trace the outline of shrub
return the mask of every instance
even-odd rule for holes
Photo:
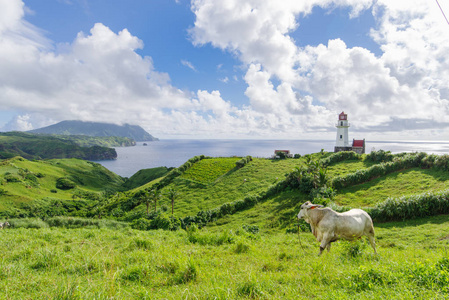
[[[58,178],[56,182],[56,188],[63,190],[67,190],[72,189],[76,187],[76,185],[74,182],[67,178],[63,177],[59,178]]]
[[[47,228],[50,226],[46,222],[40,219],[36,218],[24,218],[22,219],[12,219],[8,221],[10,224],[12,229],[13,228]]]
[[[330,155],[330,156],[324,159],[319,160],[324,166],[328,166],[335,163],[347,160],[357,160],[362,159],[362,155],[352,151],[342,151]]]
[[[404,196],[397,198],[389,198],[385,201],[377,205],[369,211],[369,213],[373,219],[380,221],[387,221],[412,219],[440,214],[449,214],[449,189],[434,193],[426,193],[419,195]]]
[[[330,187],[326,187],[316,188],[312,189],[312,190],[309,195],[309,198],[315,203],[317,203],[325,205],[329,202],[329,200],[333,199],[335,195],[336,194],[334,189]],[[321,199],[319,203],[314,199]],[[322,202],[326,202],[327,203],[322,203]]]
[[[151,227],[151,221],[145,218],[141,218],[133,220],[131,224],[131,228],[141,230],[149,230]]]
[[[367,160],[374,162],[385,162],[392,161],[394,156],[392,155],[390,151],[379,150],[377,151],[373,151],[369,154],[366,157]]]
[[[12,174],[8,173],[10,174],[5,174],[4,178],[6,181],[7,182],[12,183],[17,182],[21,182],[20,176],[19,178],[17,175]]]
[[[236,166],[237,168],[241,168],[245,166],[245,165],[251,161],[252,161],[252,157],[251,156],[247,156],[243,158],[236,162]]]
[[[255,225],[243,225],[242,227],[244,231],[249,232],[247,233],[255,234],[259,233],[259,226]]]

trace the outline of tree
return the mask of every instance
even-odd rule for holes
[[[139,202],[147,204],[146,205],[146,212],[148,216],[149,214],[149,204],[151,199],[150,199],[148,191],[144,190],[140,190],[140,191],[136,193],[137,197],[139,200]]]
[[[149,198],[154,201],[155,207],[154,205],[154,210],[156,213],[157,205],[157,201],[160,199],[161,195],[161,191],[156,188],[154,188],[149,191]],[[148,206],[147,207],[148,209]]]
[[[167,196],[171,202],[172,208],[172,216],[174,213],[174,204],[175,200],[179,194],[175,189],[171,188],[170,188],[167,194]]]

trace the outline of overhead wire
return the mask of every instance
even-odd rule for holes
[[[449,26],[449,21],[446,16],[443,10],[438,1],[439,0],[436,0],[436,2],[438,6],[440,9],[440,10],[443,15],[445,19]]]

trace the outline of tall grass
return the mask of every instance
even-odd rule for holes
[[[116,230],[79,228],[70,230],[62,227],[34,229],[17,228],[0,231],[0,239],[4,250],[0,262],[0,298],[5,299],[230,299],[308,299],[312,298],[327,299],[408,299],[412,298],[429,299],[442,299],[449,296],[448,285],[449,264],[447,258],[448,240],[442,238],[449,232],[449,222],[439,219],[432,227],[431,235],[426,221],[411,227],[376,227],[379,257],[374,256],[366,241],[334,243],[330,252],[318,257],[318,243],[311,233],[301,233],[302,248],[296,234],[270,233],[258,233],[256,237],[239,229],[213,232],[201,230],[191,232],[181,231],[174,232],[158,231],[147,232],[124,228]]]
[[[69,217],[59,216],[44,220],[37,218],[26,218],[12,219],[8,220],[12,228],[47,228],[51,227],[70,228],[84,228],[82,227],[91,228],[100,228],[119,229],[129,227],[128,223],[116,221],[117,220],[99,219],[83,218]]]

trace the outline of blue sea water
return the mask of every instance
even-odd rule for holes
[[[145,147],[141,141],[135,147],[119,147],[115,148],[119,157],[115,160],[98,162],[115,173],[123,177],[130,177],[138,171],[144,169],[163,166],[170,167],[177,167],[181,165],[189,159],[197,155],[203,155],[215,157],[245,156],[250,155],[254,157],[271,157],[275,150],[289,150],[293,154],[297,153],[302,155],[321,151],[322,150],[332,152],[335,144],[335,140],[216,140],[159,140],[161,141],[147,142]],[[366,153],[380,149],[394,153],[405,152],[423,152],[439,154],[449,154],[449,142],[443,142],[403,141],[399,142],[383,141],[377,142],[366,142]]]

